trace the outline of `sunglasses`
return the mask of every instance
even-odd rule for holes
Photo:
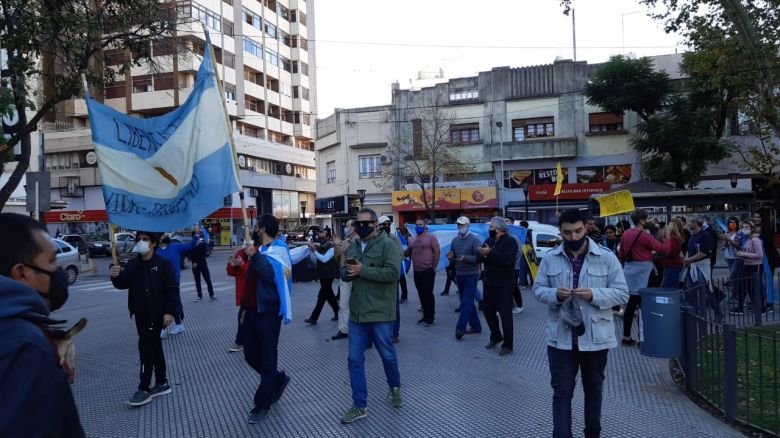
[[[362,221],[355,221],[354,223],[355,227],[372,227],[374,226],[374,222],[369,220],[366,220]]]

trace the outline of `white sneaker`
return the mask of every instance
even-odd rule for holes
[[[523,307],[515,307],[512,309],[512,313],[515,314],[519,314],[523,312]]]
[[[183,323],[179,324],[174,324],[173,327],[170,332],[171,335],[176,335],[181,333],[185,331],[185,327]]]

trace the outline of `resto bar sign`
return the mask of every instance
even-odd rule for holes
[[[610,189],[610,183],[601,183],[581,184],[563,184],[560,195],[556,197],[560,200],[577,200],[588,199],[593,194],[601,193]],[[555,184],[546,184],[542,185],[534,185],[529,187],[529,201],[548,201],[555,200],[556,196],[554,196],[555,188]]]

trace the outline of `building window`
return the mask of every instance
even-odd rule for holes
[[[381,172],[381,155],[372,155],[368,156],[359,156],[359,172],[360,178],[375,178],[380,176]]]
[[[264,80],[263,74],[254,70],[248,69],[250,68],[245,67],[244,72],[244,79],[258,85],[263,86],[263,78]]]
[[[422,123],[421,119],[414,119],[410,122],[412,123],[412,153],[413,157],[418,158],[422,155],[422,151],[423,147],[422,142]]]
[[[231,53],[227,52],[223,52],[222,57],[223,64],[227,67],[231,68],[235,68],[235,55]]]
[[[452,144],[471,144],[480,142],[479,133],[479,123],[472,123],[468,124],[450,125],[450,140]]]
[[[234,29],[233,22],[223,18],[222,21],[222,26],[224,31],[223,33],[228,36],[233,37],[234,33]]]
[[[299,98],[299,86],[293,86],[292,89],[292,97],[295,98]]]
[[[280,63],[282,69],[288,72],[292,72],[292,61],[283,56],[279,55]]]
[[[554,122],[554,117],[545,117],[543,118],[521,119],[512,120],[513,138],[515,142],[521,142],[530,139],[544,137],[555,137]]]
[[[284,96],[292,97],[292,86],[283,82],[279,82],[279,93]]]
[[[225,99],[228,101],[235,101],[235,93],[236,95],[235,85],[230,84],[226,83],[223,83],[223,87],[225,95]]]
[[[307,19],[306,14],[300,11],[298,11],[298,19],[301,25],[307,26]]]
[[[293,61],[293,69],[292,73],[300,73],[300,74],[308,76],[308,64],[305,63],[301,61]]]
[[[449,100],[452,101],[466,100],[477,99],[479,95],[478,89],[466,89],[464,90],[455,90],[449,94]]]
[[[285,32],[280,29],[277,29],[277,39],[280,44],[283,44],[290,48],[291,45],[291,38],[289,34]]]
[[[265,52],[266,56],[266,61],[270,64],[274,66],[278,66],[279,62],[278,54],[274,51],[267,48]]]
[[[593,113],[589,114],[589,133],[595,133],[610,132],[623,131],[623,114],[605,113]]]
[[[256,112],[260,113],[264,113],[264,104],[262,100],[256,99],[251,97],[245,96],[245,109]]]
[[[262,44],[248,37],[244,37],[244,51],[255,56],[259,58],[263,58],[263,51]]]
[[[144,76],[138,76],[133,78],[133,93],[138,93],[149,92],[153,91],[153,83],[151,75],[146,75]]]
[[[330,184],[331,183],[335,183],[336,178],[336,174],[335,161],[331,161],[326,164],[326,183]]]
[[[309,89],[305,87],[301,87],[302,91],[302,99],[309,101]]]

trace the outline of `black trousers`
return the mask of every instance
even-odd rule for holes
[[[155,319],[149,319],[146,315],[135,315],[134,317],[139,338],[138,345],[140,360],[140,381],[138,390],[149,391],[151,383],[152,372],[154,372],[156,384],[162,384],[167,383],[166,372],[166,366],[160,333],[163,327],[163,322],[162,317]]]
[[[202,298],[201,276],[202,274],[206,283],[208,291],[210,297],[214,297],[214,292],[213,288],[210,274],[208,266],[205,260],[198,263],[193,267],[193,271],[195,282],[196,289],[198,297]]]
[[[435,273],[434,268],[433,267],[418,271],[414,271],[414,281],[423,311],[423,320],[427,322],[433,322],[435,317],[435,300],[433,292]]]
[[[402,274],[399,279],[399,283],[401,290],[401,300],[404,301],[408,299],[408,290],[407,286],[406,275]]]
[[[244,356],[246,361],[261,377],[260,383],[254,395],[254,401],[255,409],[269,409],[273,402],[274,394],[278,389],[285,375],[277,370],[278,360],[278,343],[282,318],[278,315],[278,311],[272,312],[258,313],[253,308],[245,311],[242,327],[242,338],[244,349]]]
[[[315,307],[311,313],[310,320],[317,321],[326,302],[330,305],[336,317],[338,315],[339,307],[338,301],[333,291],[332,286],[334,279],[330,278],[319,278],[320,287]]]
[[[450,265],[448,265],[445,269],[446,275],[446,279],[445,286],[443,292],[445,294],[449,294],[451,284],[455,283],[455,270],[454,266]],[[456,286],[457,288],[457,283]]]
[[[623,336],[627,338],[631,336],[631,328],[633,323],[634,315],[637,309],[641,304],[641,299],[640,295],[630,295],[626,307],[623,318]]]
[[[523,300],[520,289],[518,279],[519,281],[520,270],[516,268],[515,272],[515,276],[513,292],[513,299],[516,307],[523,308]]]
[[[180,289],[179,287],[179,293],[177,296],[177,307],[178,305],[177,312],[173,314],[175,322],[177,325],[181,324],[184,318],[183,308],[183,304],[181,300]],[[177,283],[180,283],[179,279],[177,279]]]
[[[484,285],[483,312],[490,331],[490,338],[491,342],[500,342],[503,340],[502,348],[513,349],[513,333],[512,304],[512,285],[498,286],[490,286]],[[499,315],[501,320],[501,327],[499,327]]]
[[[572,411],[571,404],[576,383],[576,374],[580,373],[583,386],[584,398],[584,419],[585,425],[584,434],[586,438],[599,437],[601,433],[602,394],[608,350],[582,352],[577,349],[571,350],[563,350],[548,346],[547,351],[553,391],[553,438],[560,438],[572,437]]]

